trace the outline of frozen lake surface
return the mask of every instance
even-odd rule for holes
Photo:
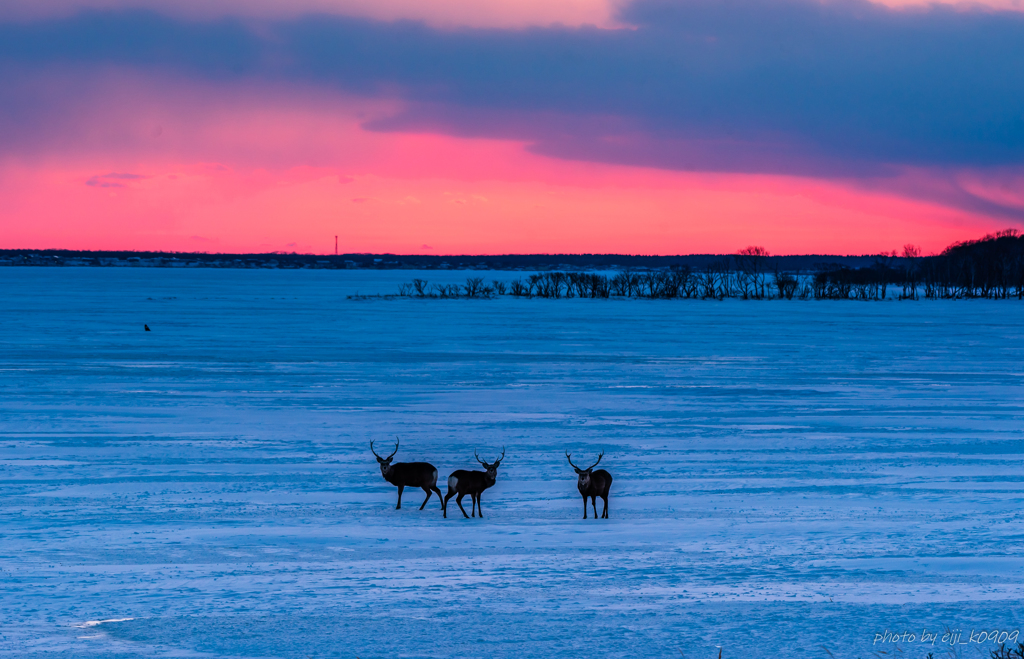
[[[346,300],[347,293],[393,292],[415,272],[2,268],[0,280],[0,655],[23,657],[661,657],[740,658],[893,656],[949,657],[943,631],[963,629],[961,657],[986,656],[994,644],[968,643],[969,630],[1016,630],[1024,623],[1024,306],[1016,301],[804,302],[561,300]],[[396,434],[403,442],[396,460],[431,460],[445,476],[508,449],[496,486],[483,494],[484,519],[442,518],[436,498],[421,512],[422,491],[407,490],[402,511],[368,448],[371,438],[387,449]],[[614,475],[609,520],[583,520],[575,475],[564,460],[565,449],[588,464],[604,449],[602,465]],[[471,273],[419,273],[430,281],[461,281]],[[916,636],[873,644],[886,631]],[[921,629],[939,636],[922,644]]]

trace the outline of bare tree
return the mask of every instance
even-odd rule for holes
[[[798,287],[798,280],[794,275],[783,272],[776,268],[774,275],[774,282],[777,292],[777,298],[791,300],[796,292]]]
[[[510,294],[516,297],[529,297],[531,292],[531,286],[520,279],[517,279],[511,283],[509,289]]]
[[[758,246],[748,246],[738,252],[735,256],[739,277],[740,288],[744,299],[748,296],[758,299],[763,299],[767,296],[766,265],[769,253],[765,248]]]
[[[713,299],[717,297],[719,272],[713,264],[708,264],[702,271],[697,274],[699,293],[702,299]]]
[[[630,283],[629,282],[631,273],[627,272],[619,272],[612,279],[610,283],[611,293],[616,296],[621,296],[628,297],[631,293]]]
[[[481,296],[483,289],[483,278],[475,277],[477,278],[467,278],[465,287],[466,298],[475,298]]]

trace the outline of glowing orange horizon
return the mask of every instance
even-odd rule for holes
[[[564,160],[531,153],[527,144],[506,140],[459,138],[434,134],[372,132],[362,127],[368,119],[395,111],[395,102],[363,99],[292,89],[275,94],[262,87],[218,87],[191,82],[155,81],[117,71],[91,84],[94,95],[74,108],[75,122],[40,146],[0,161],[0,248],[100,250],[333,253],[335,234],[342,253],[464,254],[585,253],[654,254],[731,253],[753,243],[775,254],[863,254],[887,252],[913,242],[929,252],[1012,225],[1005,220],[881,189],[866,189],[863,183],[772,175],[697,173]],[[1004,202],[1021,203],[1017,178],[1001,184],[964,175],[968,185]]]
[[[786,177],[671,173],[580,163],[543,163],[569,178],[594,173],[594,179],[617,177],[617,184],[596,186],[571,182],[388,175],[385,162],[380,174],[350,174],[329,168],[298,167],[279,172],[237,170],[219,164],[138,163],[143,179],[117,179],[103,175],[115,165],[22,167],[8,165],[0,169],[0,193],[5,199],[3,247],[247,253],[276,251],[332,254],[337,234],[341,253],[465,254],[558,253],[656,254],[731,253],[750,244],[762,245],[774,254],[866,254],[892,250],[910,242],[934,253],[954,242],[1000,229],[1007,223],[893,195],[860,191],[832,183]],[[482,146],[443,136],[387,136],[411,151],[424,148],[456,155],[462,147],[477,154]],[[515,149],[509,145],[487,145],[498,156]],[[543,159],[519,149],[521,160]]]

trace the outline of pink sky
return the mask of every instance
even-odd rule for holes
[[[27,161],[9,160],[0,167],[0,195],[5,199],[4,247],[252,252],[266,251],[331,252],[336,234],[342,252],[446,253],[729,253],[750,244],[764,245],[773,253],[874,253],[916,243],[933,252],[956,240],[1002,228],[1003,222],[883,191],[866,190],[856,185],[785,176],[693,173],[560,160],[532,154],[520,142],[428,135],[363,131],[357,118],[307,106],[302,107],[224,108],[223,116],[204,116],[185,131],[175,116],[148,117],[133,125],[128,118],[116,118],[118,129],[134,134],[118,149],[84,149],[80,154],[52,153]],[[102,133],[90,137],[100,143],[116,141]],[[134,139],[165,145],[137,146]]]
[[[381,132],[365,129],[366,122],[400,113],[404,101],[386,94],[366,97],[293,84],[241,80],[217,83],[106,66],[83,72],[56,68],[33,77],[32,88],[43,96],[78,87],[73,104],[53,125],[0,155],[0,247],[248,252],[283,251],[331,253],[337,234],[341,252],[448,253],[728,253],[756,243],[775,253],[878,253],[913,243],[932,253],[955,241],[1020,224],[948,201],[963,194],[1024,210],[1024,178],[1016,170],[910,169],[886,180],[680,171],[548,157],[531,151],[529,142],[512,139],[456,137],[426,130]],[[427,17],[422,3],[309,0],[301,5],[372,16],[427,18],[437,23],[516,25],[551,22],[603,22],[609,17],[608,3],[591,0],[548,2],[432,3]],[[21,13],[69,11],[81,5],[124,6],[128,1],[84,2],[46,0]],[[246,3],[254,13],[279,11],[282,3]],[[229,14],[238,4],[227,1],[201,4]],[[184,3],[179,11],[199,11],[200,3]]]
[[[557,24],[569,26],[590,25],[605,27],[624,27],[616,17],[617,9],[627,3],[620,0],[281,0],[33,0],[8,2],[0,5],[0,16],[23,20],[42,17],[65,16],[84,9],[112,9],[141,8],[199,20],[227,16],[240,16],[258,18],[286,18],[312,13],[365,17],[380,20],[421,20],[433,25],[446,28],[469,27],[519,28]],[[931,5],[970,6],[985,6],[1024,12],[1024,0],[976,0],[966,3],[961,0],[884,0],[881,4],[892,7],[925,7]]]

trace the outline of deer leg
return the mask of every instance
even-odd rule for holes
[[[591,498],[591,502],[593,507],[594,514],[594,518],[597,519],[598,515],[596,509],[596,496],[592,496]]]
[[[431,486],[431,490],[436,493],[438,498],[441,503],[443,511],[446,503],[442,496],[442,492],[435,486]]]
[[[483,517],[482,512],[482,493],[477,495],[477,507],[479,515],[479,516],[482,520]]]
[[[464,507],[463,507],[461,502],[464,496],[464,493],[459,493],[457,497],[456,496],[456,501],[465,518],[469,518],[469,515],[465,513]]]
[[[426,493],[426,497],[423,503],[420,508],[420,510],[423,510],[425,506],[431,495],[431,491],[429,487],[427,486],[423,486],[422,488],[425,492]]]
[[[607,519],[608,517],[608,499],[605,495],[605,497],[603,497],[604,503],[604,508],[602,516],[602,518]]]
[[[471,494],[471,516],[475,518],[476,516],[476,509],[477,499],[478,495],[474,494]]]
[[[398,503],[396,507],[396,510],[401,509],[401,502],[402,494],[404,489],[404,485],[398,485]]]
[[[587,501],[587,497],[584,494],[583,498],[583,501],[584,519],[587,519],[587,509],[586,505]]]
[[[455,491],[450,489],[448,493],[443,500],[442,505],[443,515],[445,519],[447,516],[446,511],[447,507],[447,503],[456,493]]]

